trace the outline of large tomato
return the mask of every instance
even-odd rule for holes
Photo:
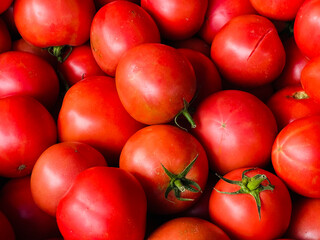
[[[44,150],[55,143],[57,139],[57,130],[54,120],[48,111],[38,101],[33,98],[25,96],[12,96],[0,99],[0,175],[7,177],[20,177],[30,174],[37,159]]]
[[[160,42],[160,34],[157,25],[149,14],[137,4],[127,1],[114,1],[105,5],[98,11],[93,20],[91,28],[90,37],[91,46],[94,57],[101,68],[105,73],[111,76],[115,75],[116,68],[121,57],[128,49],[140,44],[150,42]]]
[[[123,148],[120,157],[120,168],[127,170],[136,176],[142,185],[146,193],[148,201],[148,208],[150,212],[160,214],[169,214],[181,212],[192,206],[201,195],[200,189],[204,189],[207,180],[208,172],[208,162],[205,151],[201,145],[191,134],[174,126],[168,125],[155,125],[148,126],[140,130],[131,136]]]
[[[8,51],[11,49],[12,43],[11,36],[5,22],[0,18],[0,53]]]
[[[147,208],[146,203],[146,197],[142,187],[136,178],[128,172],[122,169],[110,167],[94,167],[82,171],[76,178],[68,193],[59,202],[56,216],[58,225],[61,233],[65,239],[97,239],[103,239],[122,240],[126,239],[135,240],[143,240],[145,235],[146,217]]]
[[[231,239],[262,240],[275,239],[283,236],[289,225],[292,209],[292,204],[289,192],[285,184],[275,175],[265,170],[257,168],[254,169],[242,168],[231,171],[221,178],[215,186],[210,196],[209,209],[210,216],[212,221],[229,235]]]
[[[301,84],[303,88],[310,97],[315,99],[316,101],[320,102],[320,94],[319,90],[320,86],[320,59],[320,55],[317,57],[315,57],[308,62],[304,67],[301,72],[301,79],[300,77]]]
[[[193,116],[195,122],[197,126],[193,132],[203,145],[207,152],[211,169],[223,174],[240,167],[248,167],[252,166],[263,167],[269,163],[270,159],[271,148],[277,133],[277,126],[276,121],[270,109],[260,100],[252,94],[238,90],[223,90],[211,95],[200,104]]]
[[[211,48],[211,57],[216,64],[224,78],[234,84],[244,87],[254,87],[264,85],[273,81],[278,77],[284,68],[286,57],[284,48],[277,31],[273,23],[265,17],[251,14],[238,16],[233,18],[218,32],[213,40]]]
[[[320,198],[320,190],[319,186],[320,182],[320,164],[319,160],[320,156],[320,118],[319,114],[314,116],[306,117],[293,121],[280,131],[274,143],[272,151],[272,163],[276,173],[286,184],[290,189],[299,194],[308,197]]]
[[[102,154],[92,147],[84,143],[74,142],[64,142],[62,143],[58,143],[50,147],[43,152],[38,159],[35,164],[31,174],[31,190],[33,198],[38,207],[50,215],[55,216],[57,206],[60,200],[68,190],[76,176],[82,171],[90,167],[97,166],[106,166],[106,161]]]

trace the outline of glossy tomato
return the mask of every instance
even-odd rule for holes
[[[269,163],[270,159],[271,148],[277,133],[277,126],[276,121],[271,111],[263,102],[253,95],[244,91],[234,90],[223,90],[211,95],[200,104],[193,116],[195,122],[197,126],[193,131],[194,135],[198,138],[205,148],[207,153],[211,169],[216,172],[224,174],[236,168],[253,166],[264,167]]]
[[[73,184],[68,192],[60,201],[57,210],[56,216],[58,225],[64,239],[103,239],[122,240],[126,239],[135,240],[143,240],[145,235],[146,215],[147,210],[145,194],[140,184],[134,176],[126,171],[118,168],[108,167],[94,167],[83,171],[77,176]]]
[[[90,35],[90,41],[92,50],[94,57],[98,64],[105,73],[111,76],[115,75],[116,68],[121,57],[126,51],[133,47],[143,43],[154,42],[160,42],[160,34],[157,26],[152,17],[142,8],[138,5],[129,1],[114,1],[105,5],[98,11],[93,20],[92,23]]]
[[[43,105],[33,98],[25,96],[12,96],[0,99],[0,175],[7,177],[18,177],[25,176],[31,173],[33,167],[40,154],[47,148],[55,143],[57,139],[57,132],[56,125],[53,118]]]
[[[254,169],[242,168],[231,171],[221,178],[215,186],[210,196],[209,209],[211,220],[229,235],[231,239],[250,239],[254,240],[259,239],[264,240],[282,237],[289,225],[292,209],[292,204],[289,192],[285,184],[275,175],[265,170],[257,168]]]
[[[36,162],[31,174],[31,190],[33,198],[38,207],[50,215],[55,216],[57,206],[60,200],[66,193],[77,175],[82,171],[90,167],[99,166],[107,166],[106,161],[102,154],[92,147],[84,143],[74,142],[63,142],[51,146],[42,153]]]
[[[208,172],[208,162],[205,151],[199,142],[189,133],[174,126],[168,125],[155,125],[148,126],[140,130],[130,137],[123,148],[120,157],[120,168],[129,171],[139,180],[143,187],[147,197],[148,203],[148,208],[150,212],[160,214],[169,214],[181,212],[192,206],[201,195],[200,189],[204,189],[207,180]]]
[[[301,75],[300,81],[303,88],[309,96],[319,102],[320,102],[320,94],[318,90],[320,86],[319,76],[320,72],[320,56],[312,59],[306,64],[302,70]]]
[[[320,183],[320,164],[319,160],[320,154],[320,118],[319,114],[314,116],[306,117],[293,121],[280,131],[274,143],[272,151],[272,163],[276,173],[286,184],[290,189],[299,194],[308,197],[320,198],[320,188],[318,187]]]
[[[11,50],[12,43],[11,36],[7,27],[6,23],[0,18],[0,53],[2,53]]]
[[[14,240],[16,239],[14,231],[12,225],[9,221],[7,217],[0,211],[0,227],[1,237],[6,240]]]

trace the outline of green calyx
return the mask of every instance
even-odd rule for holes
[[[161,165],[165,172],[169,177],[170,181],[167,188],[165,192],[165,198],[167,199],[169,193],[173,190],[176,198],[181,201],[192,201],[195,199],[186,198],[182,198],[180,197],[182,192],[188,191],[195,192],[202,192],[201,188],[196,182],[186,178],[187,173],[190,171],[196,160],[198,156],[198,153],[195,158],[192,161],[181,173],[177,174],[172,173],[168,170],[161,164]]]
[[[259,217],[259,221],[261,218],[261,205],[260,192],[268,190],[269,190],[273,191],[274,187],[270,182],[266,175],[262,174],[258,174],[252,177],[249,177],[245,175],[248,172],[255,169],[256,168],[253,168],[243,171],[241,181],[236,181],[224,178],[224,177],[217,174],[216,175],[221,179],[231,184],[234,184],[239,186],[241,188],[237,191],[233,192],[228,192],[220,191],[215,188],[214,189],[218,192],[220,193],[233,195],[240,194],[250,194],[255,200],[257,206]],[[267,185],[262,185],[262,183],[265,179],[268,183]]]
[[[182,110],[175,116],[174,121],[177,126],[182,129],[187,131],[188,130],[179,125],[178,120],[179,116],[183,115],[188,121],[190,123],[191,127],[192,128],[196,128],[196,125],[191,115],[188,110],[189,106],[189,104],[184,98],[183,101],[184,106]]]
[[[59,62],[62,63],[68,58],[72,51],[72,46],[66,45],[62,45],[64,46],[56,46],[50,47],[48,48],[48,52],[52,55],[56,57]]]

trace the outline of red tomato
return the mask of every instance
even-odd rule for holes
[[[320,56],[312,59],[308,62],[302,70],[301,74],[301,78],[300,80],[303,88],[309,96],[317,101],[320,101],[320,94],[319,90],[320,86],[319,76],[320,72]]]
[[[174,126],[168,125],[155,125],[148,126],[140,130],[130,137],[123,148],[120,157],[119,167],[130,172],[139,180],[145,190],[148,201],[148,210],[153,213],[162,214],[169,214],[181,212],[192,206],[201,195],[199,189],[204,189],[207,180],[208,172],[208,162],[205,151],[198,141],[189,133]],[[190,201],[181,201],[185,199]]]
[[[286,58],[284,48],[276,29],[272,22],[263,16],[255,15],[242,15],[233,18],[217,33],[212,43],[211,50],[211,57],[219,69],[222,77],[234,84],[244,87],[255,87],[267,84],[275,80],[280,74],[284,67]]]
[[[274,239],[283,236],[289,225],[292,208],[292,204],[289,192],[284,183],[275,175],[265,170],[257,168],[255,169],[241,168],[228,172],[223,179],[219,180],[211,194],[209,205],[209,211],[212,221],[229,235],[231,239],[240,239],[255,240]],[[228,183],[225,179],[231,180]]]
[[[167,42],[169,43],[167,44],[176,48],[184,48],[194,50],[199,52],[203,54],[208,57],[210,57],[210,49],[211,45],[210,45],[200,38],[196,36],[194,36],[192,37],[187,39],[181,40]]]
[[[211,169],[217,172],[224,174],[236,168],[253,166],[264,167],[269,163],[270,159],[271,148],[277,133],[277,126],[276,121],[271,111],[265,104],[252,94],[243,91],[235,90],[224,90],[213,94],[203,101],[196,110],[193,117],[197,127],[192,131],[206,149]]]
[[[48,110],[51,110],[55,104],[57,100],[59,92],[59,81],[56,72],[50,64],[41,58],[33,54],[19,51],[8,51],[0,54],[0,67],[1,71],[0,78],[0,98],[15,95],[27,95],[33,97],[43,104]]]
[[[306,198],[300,197],[294,201],[293,200],[293,205],[292,216],[291,220],[286,236],[290,237],[293,239],[303,239],[316,240],[320,239],[320,220],[319,216],[320,210],[320,199]]]
[[[226,23],[230,21],[234,17],[246,14],[255,14],[256,12],[249,0],[208,0],[208,7],[206,12],[206,16],[203,24],[199,32],[199,36],[203,39],[209,44],[211,45],[212,41],[215,36]]]
[[[136,121],[126,112],[121,103],[117,93],[114,79],[106,76],[92,76],[81,81],[72,86],[67,92],[64,98],[58,118],[58,132],[60,141],[75,141],[87,143],[101,152],[108,161],[108,165],[117,165],[119,156],[122,148],[129,137],[144,125]]]
[[[115,80],[118,93],[123,106],[134,119],[145,124],[160,124],[169,122],[184,109],[185,101],[190,102],[194,95],[196,90],[196,77],[192,66],[186,57],[177,50],[167,45],[154,43],[146,43],[135,47],[127,51],[121,59],[117,68]]]
[[[27,176],[22,178],[10,179],[2,188],[0,192],[0,208],[2,212],[6,215],[8,219],[11,223],[15,233],[17,240],[42,240],[51,237],[55,237],[59,236],[59,232],[55,218],[45,213],[41,210],[37,206],[33,200],[31,193],[30,186],[30,178],[31,177]],[[3,239],[3,236],[0,237]]]
[[[165,240],[169,239],[182,240],[189,240],[193,239],[202,240],[230,240],[226,233],[217,226],[210,222],[199,218],[187,217],[180,218],[176,218],[166,222],[159,227],[154,231],[152,233],[148,238],[148,240]]]
[[[91,28],[90,37],[91,46],[94,57],[98,64],[105,73],[111,76],[115,75],[116,68],[121,57],[126,51],[133,47],[143,43],[154,42],[160,42],[160,34],[157,25],[147,12],[137,4],[127,1],[115,1],[105,5],[98,11],[93,20]]]
[[[1,14],[7,10],[10,6],[12,4],[13,0],[1,0],[0,5],[0,14]]]
[[[63,78],[66,83],[70,86],[74,85],[77,82],[87,77],[92,76],[101,76],[106,75],[101,69],[95,60],[92,53],[90,45],[83,45],[77,46],[73,48],[71,53],[63,63],[59,62],[57,67],[57,71],[59,72],[61,78]]]
[[[35,46],[44,48],[54,46],[58,46],[69,45],[73,46],[80,45],[88,41],[90,33],[90,28],[93,17],[96,12],[95,6],[93,0],[66,0],[62,1],[42,0],[14,0],[14,20],[17,28],[22,37],[28,42]]]
[[[0,226],[1,238],[7,240],[15,240],[15,234],[12,225],[9,221],[7,217],[0,211]]]
[[[286,184],[290,189],[299,194],[308,197],[320,198],[320,188],[318,187],[320,183],[320,164],[319,160],[320,156],[320,116],[312,116],[295,120],[282,129],[275,140],[272,151],[272,163],[276,173]]]
[[[33,167],[40,154],[47,148],[55,143],[57,139],[56,125],[50,113],[37,101],[31,97],[23,96],[13,96],[0,99],[0,152],[0,175],[7,177],[18,177],[25,176],[31,173]]]
[[[270,1],[258,0],[250,0],[250,1],[252,5],[260,15],[262,15],[268,18],[277,20],[286,21],[293,20],[295,17],[300,7],[305,0],[274,0]]]
[[[94,167],[83,171],[77,176],[73,184],[68,192],[60,201],[57,210],[56,218],[60,231],[65,239],[103,239],[122,240],[126,239],[135,240],[142,240],[145,234],[146,216],[147,211],[145,194],[141,186],[135,177],[131,174],[119,168],[107,167]]]
[[[78,173],[90,167],[97,166],[106,166],[106,161],[102,154],[89,145],[77,142],[62,142],[54,145],[45,150],[38,159],[31,173],[31,190],[33,198],[38,207],[50,215],[55,216],[57,206],[60,200],[68,190]]]
[[[278,129],[281,129],[291,122],[297,119],[304,117],[315,115],[320,115],[320,107],[319,103],[314,100],[315,99],[309,97],[300,85],[297,86],[288,86],[278,90],[275,94],[271,96],[267,103],[268,107],[270,108],[274,115],[276,119],[278,125]]]
[[[207,9],[208,0],[187,0],[183,1],[177,0],[141,0],[141,6],[148,11],[155,20],[159,28],[162,37],[166,39],[175,40],[180,40],[189,38],[193,36],[200,28],[204,21],[205,14]]]
[[[97,8],[99,9],[103,6],[116,0],[94,0],[95,3]],[[138,4],[140,3],[140,0],[125,0],[128,1]]]
[[[294,23],[294,36],[297,45],[303,54],[307,56],[308,58],[312,58],[320,55],[320,40],[319,42],[320,34],[320,21],[314,20],[320,17],[320,0],[305,0],[297,12],[296,17]]]
[[[12,42],[11,40],[11,36],[5,22],[0,18],[0,53],[2,53],[11,50]]]

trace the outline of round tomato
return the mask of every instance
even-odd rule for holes
[[[57,206],[60,200],[68,190],[76,176],[82,171],[90,167],[97,166],[106,166],[106,161],[102,154],[92,147],[84,143],[74,142],[64,142],[62,143],[58,143],[50,147],[43,152],[38,159],[35,164],[31,174],[31,190],[33,198],[38,207],[50,215],[55,216]]]
[[[12,225],[9,221],[7,217],[0,211],[0,226],[1,238],[5,239],[6,240],[15,240],[15,234]]]
[[[103,239],[122,240],[126,239],[135,240],[142,240],[145,234],[146,216],[147,209],[146,202],[146,197],[142,187],[134,176],[126,171],[118,168],[108,167],[94,167],[82,171],[75,179],[73,184],[67,194],[59,202],[56,216],[58,225],[61,233],[65,239]]]
[[[308,197],[320,198],[320,190],[319,186],[320,182],[320,164],[319,160],[320,156],[320,116],[315,115],[315,116],[306,117],[293,121],[280,131],[274,143],[272,151],[272,164],[276,173],[286,184],[290,189],[299,194]]]
[[[193,131],[194,135],[198,138],[205,148],[207,153],[211,169],[216,172],[224,174],[236,168],[253,166],[264,167],[269,163],[272,146],[277,133],[277,123],[270,109],[260,100],[252,94],[238,90],[223,90],[211,95],[202,102],[197,109],[193,117],[197,126]]]
[[[320,87],[320,76],[319,78],[320,70],[320,56],[312,59],[306,64],[302,70],[301,75],[300,81],[303,88],[309,96],[319,102],[320,102],[320,93],[318,90]]]
[[[216,35],[211,46],[211,57],[219,69],[222,77],[234,84],[244,87],[257,87],[274,81],[280,74],[284,68],[286,57],[284,48],[277,31],[273,23],[264,16],[252,15],[243,15],[232,18]]]
[[[264,240],[282,237],[289,225],[292,209],[292,204],[289,192],[285,184],[275,175],[265,170],[257,168],[253,169],[244,168],[240,168],[229,172],[219,180],[211,194],[209,205],[209,212],[212,222],[218,226],[228,234],[231,239],[241,239],[254,240],[259,239]]]
[[[0,53],[2,53],[10,50],[12,45],[11,35],[10,34],[5,22],[0,18]]]
[[[103,6],[116,0],[94,0],[95,3],[97,8],[99,9]],[[128,1],[138,4],[140,3],[140,0],[125,0],[123,1]]]
[[[37,101],[33,98],[25,96],[12,96],[0,99],[0,175],[7,177],[18,177],[25,176],[31,173],[33,167],[36,161],[43,151],[50,146],[56,143],[57,137],[57,132],[56,125],[53,118],[47,110]]]

